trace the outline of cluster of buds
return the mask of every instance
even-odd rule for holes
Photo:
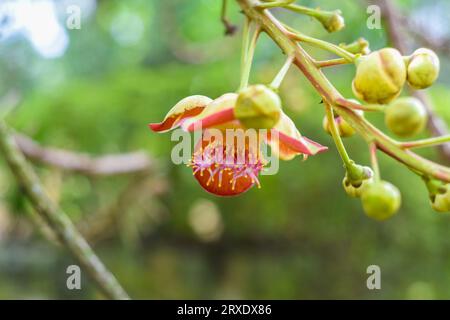
[[[391,48],[383,48],[368,55],[359,57],[355,62],[357,68],[355,77],[353,81],[353,91],[356,97],[368,103],[387,104],[399,96],[406,82],[412,87],[416,89],[423,89],[432,85],[438,77],[440,65],[439,60],[435,53],[431,50],[422,48],[415,51],[411,56],[403,57],[398,50]]]
[[[363,56],[358,57],[355,61],[357,69],[352,85],[353,92],[357,98],[369,104],[384,105],[379,109],[384,111],[385,125],[392,133],[400,137],[409,137],[421,133],[426,126],[428,119],[428,114],[422,102],[414,97],[399,97],[406,82],[414,89],[424,89],[429,87],[438,79],[440,65],[439,60],[435,53],[431,50],[422,48],[415,51],[411,56],[403,57],[398,50],[391,48],[385,48]],[[401,206],[401,196],[399,190],[392,183],[378,179],[368,178],[358,185],[351,181],[347,174],[344,179],[343,184],[345,191],[352,196],[361,198],[363,208],[368,217],[378,220],[384,220],[394,215]],[[430,191],[431,206],[439,212],[450,211],[450,191],[442,181],[426,183]],[[344,132],[352,132],[346,128],[341,136],[346,136]],[[338,129],[343,125],[337,123]],[[436,183],[441,185],[436,188]]]
[[[213,100],[204,96],[191,96],[182,100],[172,108],[161,123],[150,124],[151,130],[159,132],[179,127],[187,132],[200,131],[200,136],[189,164],[195,178],[206,191],[221,196],[233,196],[243,193],[255,185],[260,186],[258,176],[264,169],[265,164],[260,147],[261,142],[267,144],[279,159],[290,160],[299,155],[307,156],[318,154],[327,148],[301,135],[293,121],[284,113],[278,89],[290,66],[295,62],[322,96],[327,115],[322,122],[323,129],[332,136],[346,169],[342,185],[347,195],[360,199],[363,209],[367,216],[376,220],[385,220],[398,212],[402,202],[400,191],[391,183],[381,179],[375,151],[381,150],[402,162],[425,180],[430,195],[431,207],[440,212],[450,211],[450,184],[443,181],[450,181],[450,169],[432,163],[405,149],[414,146],[431,145],[450,141],[450,136],[430,141],[399,142],[383,134],[367,121],[364,111],[384,111],[384,122],[389,131],[402,138],[419,134],[425,129],[428,119],[427,110],[420,100],[410,97],[399,97],[406,83],[415,90],[429,88],[439,77],[440,62],[436,54],[429,49],[421,48],[415,51],[409,56],[404,56],[395,48],[385,48],[372,52],[367,41],[362,38],[349,44],[337,45],[308,36],[277,20],[274,15],[268,15],[267,10],[279,7],[315,18],[329,32],[340,31],[345,25],[341,10],[327,11],[294,4],[295,0],[273,0],[247,1],[238,1],[246,17],[246,24],[244,30],[240,89],[235,92],[225,94]],[[287,55],[287,60],[270,85],[248,85],[252,60],[260,31],[268,33]],[[342,98],[337,94],[327,94],[331,87],[324,75],[319,69],[354,62],[356,71],[352,84],[353,93],[362,103]],[[349,156],[341,138],[352,137],[357,131],[370,145],[372,167],[356,164]],[[337,55],[338,59],[317,61],[293,41],[304,42]],[[242,133],[249,130],[266,130],[269,135],[256,138],[256,144],[251,144]],[[236,134],[230,138],[209,140],[213,129],[222,132],[230,130]],[[235,146],[234,140],[244,140],[244,145]],[[221,9],[226,8],[226,1]]]

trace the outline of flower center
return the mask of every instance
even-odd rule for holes
[[[237,195],[246,191],[256,184],[260,188],[258,176],[264,166],[259,155],[259,146],[251,148],[247,142],[242,147],[233,143],[222,143],[216,140],[213,142],[202,140],[201,146],[195,151],[190,164],[193,170],[193,174],[203,188],[211,193],[222,196],[230,196]]]

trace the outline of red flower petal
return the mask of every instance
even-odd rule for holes
[[[294,152],[309,155],[314,155],[327,150],[328,148],[303,136],[297,139],[287,135],[275,129],[271,129],[278,134],[280,149],[288,150],[289,149]]]
[[[197,129],[204,129],[213,127],[221,125],[235,120],[234,111],[234,106],[217,112],[200,119],[196,120],[192,122],[191,121],[187,122],[182,126],[185,131],[191,132]]]
[[[150,129],[157,132],[167,131],[181,124],[183,120],[196,116],[202,112],[205,108],[212,100],[205,96],[197,95],[193,95],[185,98],[180,101],[169,111],[164,120],[160,123],[153,123],[149,124]]]
[[[297,155],[302,154],[306,156],[309,155],[313,155],[327,150],[327,148],[301,135],[294,123],[287,115],[283,113],[277,125],[269,131],[266,143],[270,145],[273,152],[277,154],[281,160],[291,160]]]
[[[169,130],[179,125],[182,121],[183,120],[187,118],[193,117],[199,114],[203,111],[204,107],[195,107],[189,110],[188,110],[181,114],[174,115],[169,117],[163,121],[159,123],[150,123],[149,125],[150,129],[156,132],[161,132]]]

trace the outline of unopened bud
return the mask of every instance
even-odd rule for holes
[[[281,107],[281,101],[278,95],[272,90],[266,86],[261,84],[250,86],[244,89],[239,93],[234,111],[235,112],[235,116],[246,128],[263,129],[268,129],[272,128],[276,125],[280,118],[282,110]]]

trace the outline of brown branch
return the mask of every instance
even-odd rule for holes
[[[78,231],[63,210],[56,205],[48,196],[36,174],[19,149],[12,134],[12,130],[0,119],[0,148],[8,164],[18,183],[35,210],[52,230],[64,246],[73,256],[76,260],[86,271],[92,280],[108,299],[129,299],[127,294],[110,271],[105,266]]]
[[[153,166],[153,162],[145,152],[137,152],[118,154],[105,155],[97,157],[93,157],[87,154],[79,153],[51,147],[43,147],[24,134],[16,133],[14,137],[19,147],[26,157],[32,160],[42,163],[60,168],[64,170],[71,171],[87,175],[97,175],[101,176],[116,175],[134,173],[149,171]]]
[[[377,0],[378,3],[382,11],[382,16],[383,16],[387,26],[387,31],[390,42],[404,54],[406,54],[408,50],[408,46],[405,40],[406,38],[402,28],[399,25],[399,21],[408,21],[409,19],[405,16],[401,15],[392,0]],[[428,125],[429,130],[433,136],[438,136],[447,135],[449,132],[447,125],[441,118],[434,113],[434,108],[428,94],[424,91],[418,91],[412,90],[412,95],[421,100],[425,107],[426,107],[429,118]],[[450,161],[450,145],[448,142],[447,144],[443,144],[438,147],[442,156],[446,161]]]
[[[24,155],[31,160],[45,164],[57,167],[64,170],[77,172],[86,175],[98,175],[103,176],[147,172],[153,168],[154,163],[146,153],[141,151],[126,153],[105,155],[96,157],[87,154],[70,151],[62,149],[42,146],[31,138],[21,133],[14,133],[14,138],[18,146]],[[0,116],[4,116],[17,107],[21,100],[21,95],[17,91],[13,89],[0,98]]]

